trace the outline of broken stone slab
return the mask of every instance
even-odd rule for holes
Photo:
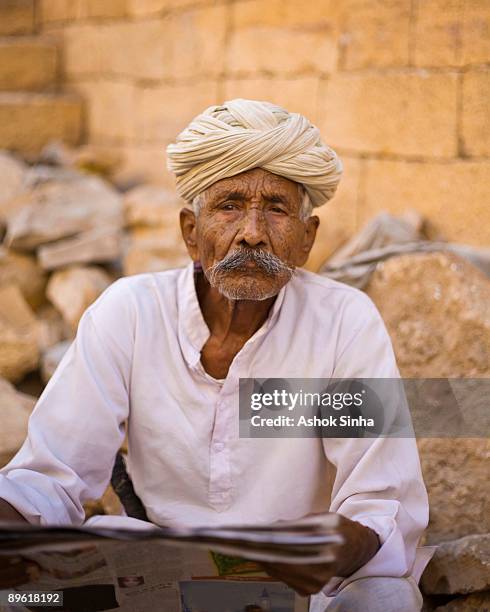
[[[177,229],[180,236],[179,211],[182,206],[176,193],[165,188],[153,185],[140,185],[130,190],[124,197],[124,208],[126,225],[131,227],[136,226],[162,226],[168,228],[173,231]]]
[[[13,284],[0,286],[0,376],[11,382],[17,382],[27,373],[35,369],[38,365],[40,356],[38,345],[38,326],[36,318],[18,286]]]
[[[47,383],[55,371],[64,355],[68,349],[72,342],[72,340],[65,340],[54,345],[49,348],[42,354],[40,371],[43,382]]]
[[[490,279],[469,262],[448,252],[414,253],[391,258],[379,264],[368,285],[366,291],[380,311],[392,339],[399,367],[403,376],[408,378],[451,377],[478,377],[490,374],[490,308]]]
[[[36,315],[38,322],[39,331],[38,338],[39,348],[42,354],[46,352],[51,347],[65,339],[68,340],[72,338],[73,332],[70,326],[66,324],[61,315],[56,308],[47,302],[44,306],[36,311]]]
[[[18,392],[12,384],[4,378],[0,378],[0,396],[1,416],[0,439],[0,467],[2,467],[13,457],[24,441],[27,433],[27,425],[30,414],[36,402],[36,398],[23,393]]]
[[[43,269],[50,270],[74,264],[91,263],[99,263],[112,261],[120,257],[122,248],[122,233],[118,227],[103,227],[78,234],[77,236],[41,246],[37,252],[38,259]]]
[[[149,272],[151,273],[185,266],[189,263],[190,259],[184,248],[172,249],[151,241],[130,241],[125,250],[123,261],[123,272],[125,276]]]
[[[19,288],[30,306],[35,309],[45,303],[45,291],[47,280],[46,274],[38,264],[35,258],[29,255],[13,251],[0,246],[0,285],[16,284]]]
[[[490,591],[482,591],[484,592],[475,593],[462,597],[457,597],[445,605],[436,607],[433,612],[490,612]]]
[[[439,545],[432,559],[422,577],[422,587],[425,594],[465,594],[490,588],[490,534],[477,534],[464,537],[457,540],[445,542]]]
[[[53,181],[42,183],[18,199],[17,211],[8,218],[5,244],[9,247],[24,250],[33,250],[46,243],[76,235],[81,232],[103,227],[121,228],[123,224],[122,198],[108,183],[99,178],[89,176],[61,182]]]
[[[6,151],[0,150],[0,226],[6,222],[6,218],[12,208],[11,203],[24,189],[24,182],[27,169],[25,164]]]
[[[98,175],[109,178],[119,169],[123,160],[123,156],[121,152],[111,148],[98,145],[88,144],[76,147],[71,147],[60,141],[52,141],[42,149],[37,160],[43,164],[47,164],[60,167],[78,169],[85,173]]]
[[[75,331],[82,314],[91,303],[111,284],[112,280],[106,272],[100,268],[94,266],[90,267],[75,266],[70,268],[54,272],[49,280],[47,288],[47,297],[60,313],[68,325]]]

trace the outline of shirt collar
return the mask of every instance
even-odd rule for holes
[[[186,361],[190,367],[195,367],[199,361],[202,348],[209,337],[210,331],[203,317],[196,293],[194,265],[192,261],[182,272],[179,278],[177,287],[178,329],[179,342]],[[276,321],[279,315],[289,283],[287,283],[279,292],[267,319],[253,337],[258,337],[269,331]]]

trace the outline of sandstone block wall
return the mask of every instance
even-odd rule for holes
[[[303,112],[320,127],[325,140],[339,151],[345,163],[345,176],[337,198],[320,212],[323,222],[318,243],[309,264],[315,267],[378,210],[397,212],[413,207],[429,219],[431,235],[476,245],[488,244],[490,235],[490,150],[488,100],[490,91],[490,4],[483,0],[219,0],[40,0],[36,14],[41,30],[62,40],[62,73],[65,90],[82,93],[86,100],[85,140],[98,146],[123,153],[126,173],[171,187],[174,183],[165,168],[164,148],[197,112],[224,99],[238,96],[272,100],[292,110]]]

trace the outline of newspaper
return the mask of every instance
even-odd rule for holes
[[[20,524],[0,524],[0,563],[7,561],[27,563],[27,582],[9,588],[8,593],[47,592],[62,592],[64,606],[48,608],[78,612],[95,612],[99,610],[191,612],[307,612],[309,599],[301,597],[286,585],[266,575],[259,562],[320,563],[333,561],[335,548],[342,541],[335,529],[338,521],[336,515],[319,515],[299,521],[256,526],[190,527],[164,528],[126,517],[95,517],[82,527],[38,527]],[[1,612],[27,610],[32,608],[4,605],[0,607]]]

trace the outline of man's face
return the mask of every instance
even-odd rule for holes
[[[282,287],[290,279],[295,267],[304,264],[313,243],[318,223],[318,217],[310,217],[306,222],[301,219],[302,194],[298,184],[294,182],[261,169],[254,169],[230,178],[223,179],[215,183],[202,194],[202,205],[196,221],[191,211],[183,211],[181,220],[183,233],[191,257],[196,261],[200,261],[209,283],[230,299],[262,300],[277,294]]]

